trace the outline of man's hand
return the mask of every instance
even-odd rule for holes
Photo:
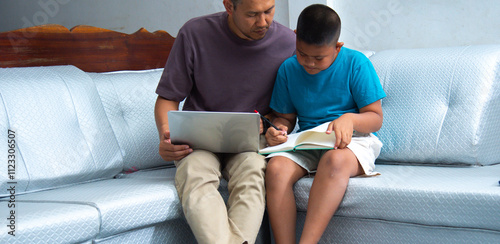
[[[272,127],[268,128],[268,129],[265,136],[268,144],[269,146],[273,146],[281,144],[287,141],[287,133],[288,127],[283,125],[277,127],[281,130],[276,130],[276,129]]]
[[[263,134],[264,130],[264,127],[262,119],[260,119],[260,123],[259,134]]]
[[[163,134],[161,141],[160,139],[159,149],[159,153],[162,158],[166,161],[180,160],[186,156],[193,151],[188,145],[175,145],[171,143],[170,136],[170,132],[166,130]]]

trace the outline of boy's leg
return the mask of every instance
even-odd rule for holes
[[[232,243],[227,239],[231,237],[230,224],[228,221],[226,205],[218,190],[221,176],[219,158],[214,154],[210,152],[202,150],[196,150],[181,160],[175,162],[177,169],[175,177],[176,188],[180,199],[185,217],[191,228],[196,238],[198,243]]]
[[[301,167],[289,158],[280,156],[277,156],[270,159],[266,172],[267,207],[273,233],[276,243],[295,243],[296,241],[295,235],[296,221],[296,205],[293,190],[293,184],[307,173],[305,169]]]
[[[350,176],[351,177],[363,174],[363,170],[356,157],[349,148],[343,149],[331,150],[325,153],[321,159],[311,188],[308,202],[307,213],[303,231],[301,236],[300,243],[317,243],[320,239],[330,220],[334,214],[341,202],[345,193]]]
[[[267,162],[263,156],[253,152],[247,152],[227,156],[226,164],[223,171],[224,176],[228,181],[229,198],[227,204],[228,220],[232,227],[233,236],[241,238],[239,239],[233,239],[233,243],[241,243],[245,241],[249,243],[254,243],[259,231],[262,221],[265,209],[265,188],[264,177]],[[217,244],[222,242],[213,242]]]

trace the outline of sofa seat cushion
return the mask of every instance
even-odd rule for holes
[[[428,226],[449,227],[493,231],[500,235],[500,189],[499,182],[500,165],[496,165],[480,167],[447,167],[425,166],[377,165],[377,170],[382,175],[369,178],[351,178],[345,196],[335,216],[360,218],[364,219],[379,220]],[[295,192],[298,212],[306,212],[308,197],[313,178],[303,178],[295,184]]]
[[[182,214],[180,205],[174,185],[174,178],[167,175],[174,175],[169,171],[175,171],[175,168],[163,170],[167,177],[155,178],[137,177],[105,180],[78,185],[19,196],[15,199],[21,201],[48,201],[92,205],[99,211],[101,218],[101,226],[98,238],[102,238],[166,221],[173,219],[181,218]]]
[[[368,219],[353,217],[340,216],[336,215],[331,220],[318,244],[358,244],[362,243],[373,244],[451,244],[499,244],[500,233],[497,231],[451,227],[432,226],[375,219]],[[298,225],[296,235],[298,240],[303,230],[303,226],[306,216],[305,212],[299,212],[297,218]]]
[[[93,244],[126,244],[149,243],[196,243],[195,237],[185,219],[181,218],[166,221],[153,226],[147,226],[141,229],[136,229],[110,237],[94,240]]]
[[[151,179],[161,179],[170,178],[174,181],[175,173],[175,167],[168,165],[163,168],[157,168],[142,170],[137,172],[131,173],[123,173],[116,176],[118,178],[136,178],[140,179],[144,178]],[[229,195],[228,188],[227,190],[228,183],[225,179],[221,179],[220,184],[218,189],[223,199],[227,202]]]
[[[15,214],[16,221],[15,236],[8,235],[7,227],[3,226],[0,236],[0,243],[80,243],[91,240],[98,235],[100,226],[100,220],[99,211],[93,206],[86,204],[75,203],[37,202],[24,201],[16,199]],[[1,206],[8,204],[4,201],[0,201]],[[2,217],[8,218],[4,214]],[[6,223],[5,220],[1,223]],[[8,210],[3,208],[2,210]]]

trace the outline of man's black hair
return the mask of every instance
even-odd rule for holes
[[[231,1],[233,5],[234,10],[236,10],[237,5],[240,4],[241,0],[231,0]]]
[[[340,18],[336,12],[328,6],[320,4],[313,4],[304,9],[299,16],[297,24],[297,38],[305,43],[315,45],[335,45],[339,39],[341,26]]]

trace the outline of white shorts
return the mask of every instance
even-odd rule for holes
[[[364,176],[371,176],[378,175],[381,173],[374,172],[376,159],[379,155],[383,144],[373,133],[368,134],[355,132],[352,137],[351,142],[347,147],[354,153],[358,160],[364,171]],[[323,150],[299,150],[292,152],[286,152],[272,153],[265,158],[269,158],[277,156],[281,156],[289,158],[310,173],[315,173],[320,159],[326,152],[333,149],[327,149]]]

